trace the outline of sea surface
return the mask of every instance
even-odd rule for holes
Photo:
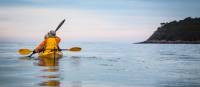
[[[134,44],[128,43],[94,42],[65,42],[61,43],[61,48],[68,48],[78,46],[82,48],[82,51],[76,52],[63,51],[64,57],[56,61],[54,66],[53,64],[48,65],[41,64],[42,60],[38,60],[37,55],[30,59],[22,55],[19,55],[17,51],[21,48],[27,48],[32,49],[39,43],[35,43],[27,42],[26,43],[20,42],[0,42],[0,87],[200,87],[200,45],[196,44]]]

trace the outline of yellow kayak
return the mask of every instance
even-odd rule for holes
[[[57,59],[62,57],[63,55],[63,53],[59,51],[55,52],[43,52],[39,53],[39,56],[37,57],[41,58],[45,58],[52,59],[56,58]]]

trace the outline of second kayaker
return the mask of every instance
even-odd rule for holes
[[[56,37],[56,32],[53,30],[50,31],[50,33],[49,31],[47,35],[45,35],[44,41],[43,41],[34,49],[33,54],[43,52],[51,52],[52,50],[56,51],[60,51],[60,49],[59,44],[61,40],[57,35]]]

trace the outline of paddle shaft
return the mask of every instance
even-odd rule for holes
[[[58,26],[55,31],[55,32],[58,31],[59,28],[64,24],[65,20],[65,18]]]
[[[35,54],[34,51],[33,53],[28,56],[28,57],[32,57],[33,54]]]

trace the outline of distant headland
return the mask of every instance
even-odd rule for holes
[[[146,41],[142,42],[139,43],[161,43],[166,44],[164,43],[169,44],[200,44],[200,18],[194,18],[188,17],[183,20],[175,21],[177,20],[167,23],[169,22],[165,23],[161,23],[160,22],[161,26],[157,28],[157,29]]]

